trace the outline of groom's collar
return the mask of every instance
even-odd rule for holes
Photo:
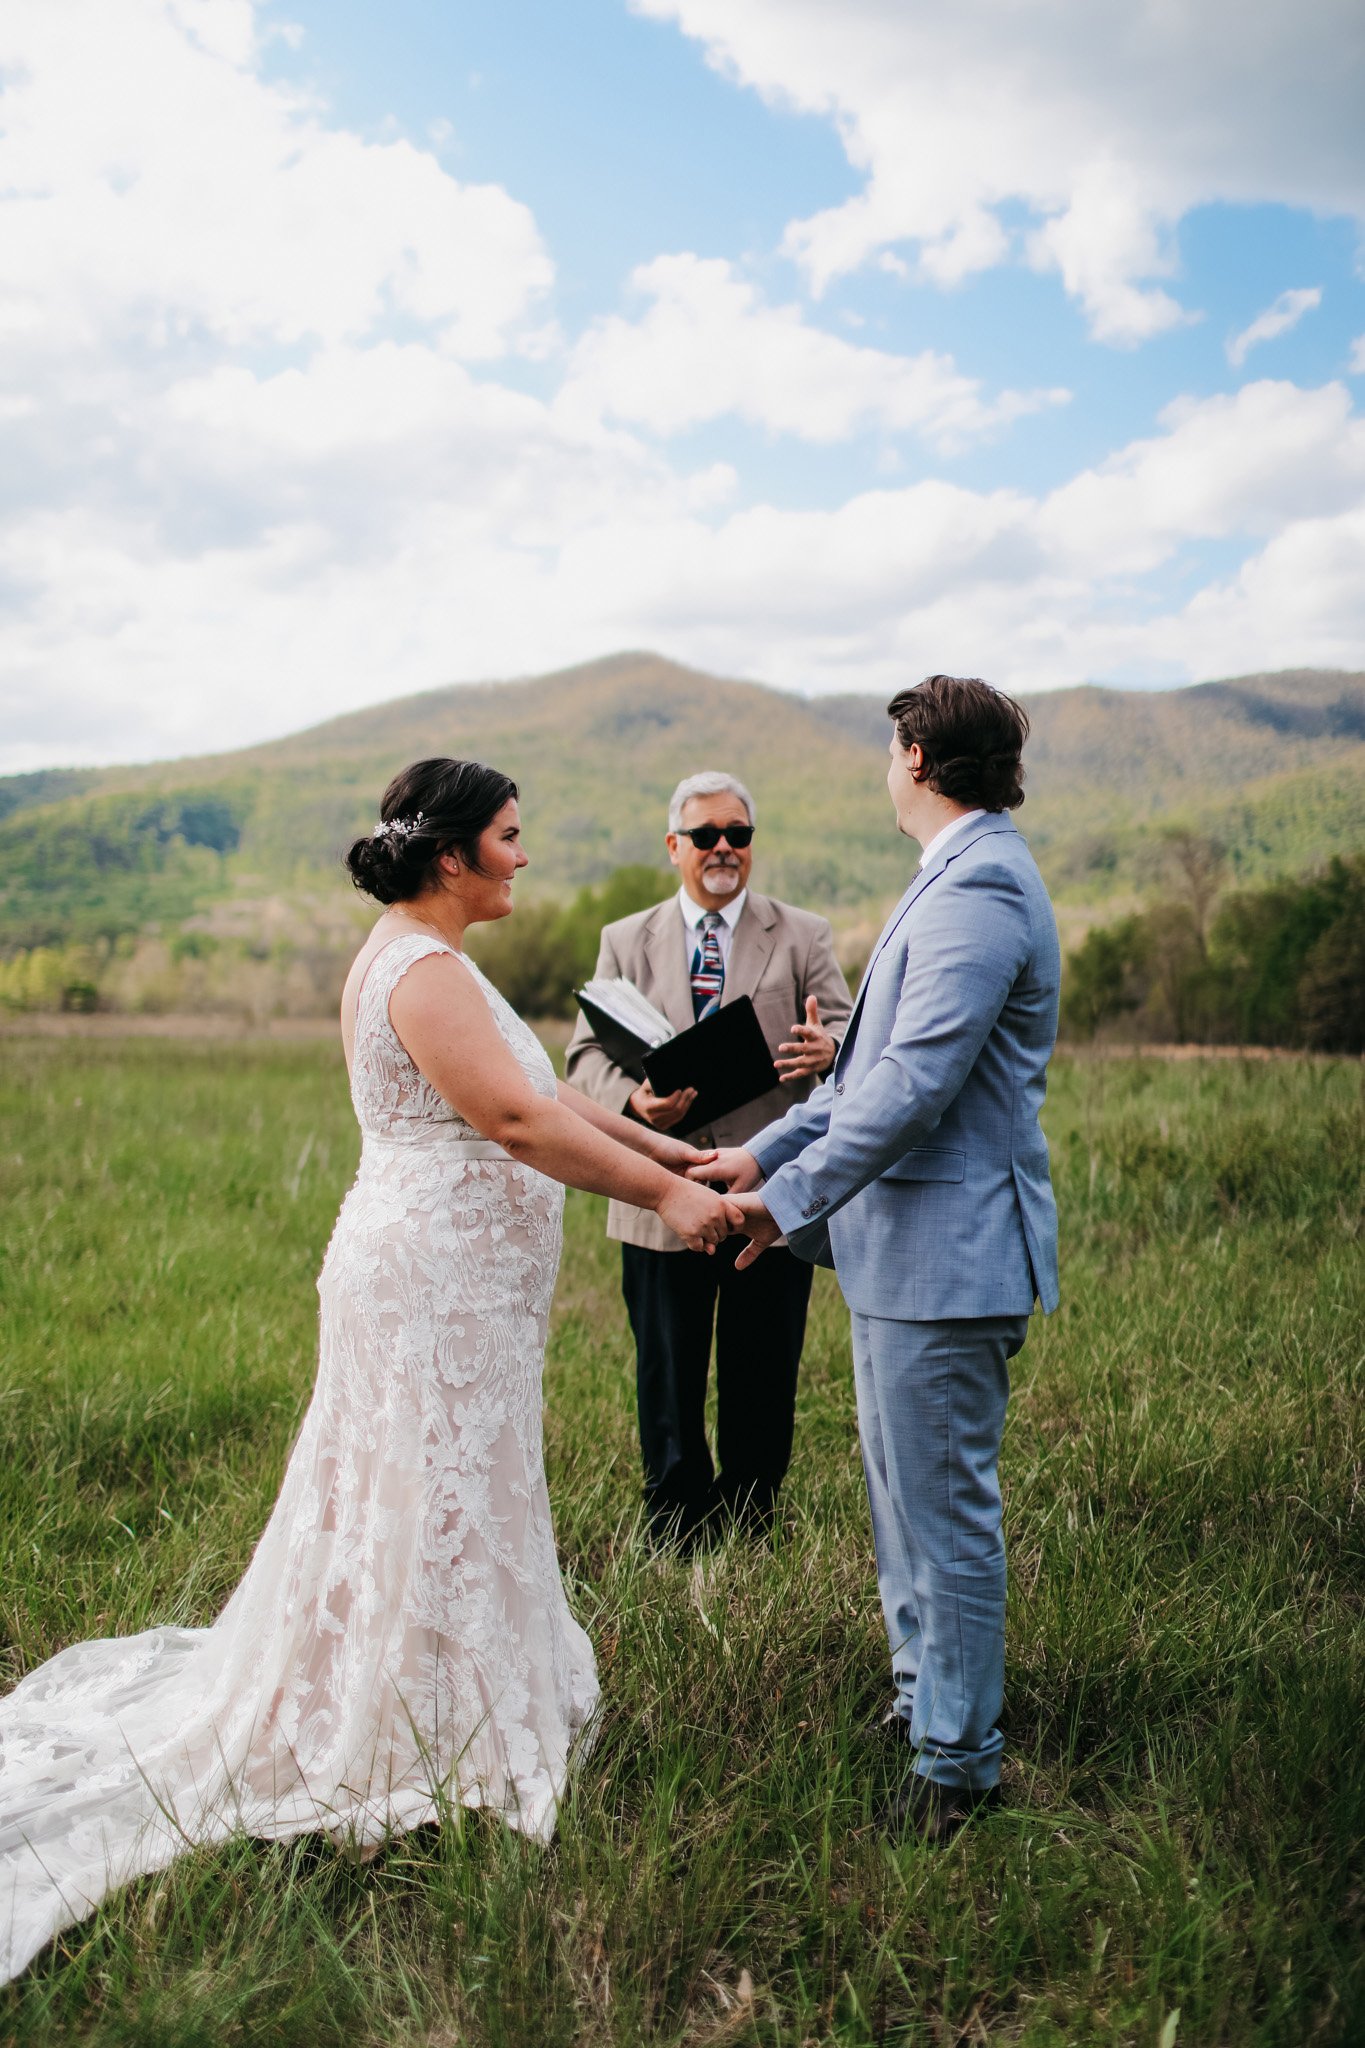
[[[1016,834],[1017,829],[1009,812],[981,810],[953,822],[952,827],[936,836],[923,851],[919,870],[909,886],[912,892],[931,873],[936,873],[981,838],[998,833]]]
[[[923,846],[919,865],[922,870],[938,850],[980,817],[987,815],[983,807],[963,811],[944,825]]]

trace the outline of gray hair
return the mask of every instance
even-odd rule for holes
[[[685,778],[678,784],[669,803],[668,816],[668,830],[675,834],[681,829],[683,812],[686,804],[691,798],[728,794],[734,794],[744,805],[751,825],[757,822],[754,801],[746,787],[734,777],[717,771],[703,771]]]

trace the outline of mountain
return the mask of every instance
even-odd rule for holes
[[[1018,817],[1056,894],[1086,901],[1142,879],[1153,839],[1163,824],[1190,824],[1227,845],[1233,877],[1250,882],[1298,872],[1365,843],[1365,673],[1295,670],[1212,682],[1161,692],[1128,692],[1089,685],[1025,699],[1032,730],[1025,754],[1027,801]],[[841,735],[884,746],[887,723],[882,699],[862,696],[815,700],[811,709]]]
[[[627,653],[531,680],[448,687],[344,716],[276,742],[227,754],[104,770],[56,770],[0,780],[0,956],[85,945],[104,959],[139,948],[149,928],[181,963],[219,939],[261,954],[344,949],[360,910],[337,866],[344,845],[374,820],[383,784],[408,759],[454,752],[491,760],[518,778],[530,853],[529,894],[562,895],[631,863],[659,863],[667,797],[683,773],[723,766],[749,783],[758,805],[757,876],[775,892],[830,911],[843,928],[867,923],[903,885],[908,853],[891,828],[881,761],[890,731],[882,700],[856,695],[810,699],[687,669],[648,653]],[[1226,842],[1235,881],[1298,872],[1365,843],[1365,673],[1289,671],[1143,694],[1087,686],[1028,699],[1027,800],[1017,817],[1062,905],[1085,917],[1141,888],[1163,823],[1185,822]]]

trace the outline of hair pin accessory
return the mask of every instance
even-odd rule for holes
[[[375,829],[371,837],[377,840],[404,843],[424,826],[424,814],[419,812],[410,818],[397,817],[382,821]]]

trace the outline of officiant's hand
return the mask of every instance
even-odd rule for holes
[[[781,1230],[757,1194],[731,1196],[730,1207],[741,1212],[742,1220],[738,1230],[750,1239],[736,1258],[735,1271],[743,1270],[752,1265],[761,1254],[781,1236]]]
[[[666,1096],[657,1096],[646,1079],[634,1090],[629,1099],[629,1108],[638,1119],[654,1130],[668,1131],[682,1119],[696,1099],[696,1090],[688,1088],[677,1090]]]
[[[703,1167],[689,1169],[689,1177],[709,1184],[726,1188],[733,1194],[749,1193],[759,1185],[763,1177],[762,1171],[754,1157],[745,1149],[732,1147],[719,1149],[710,1156],[710,1162]]]
[[[821,1024],[818,1002],[813,994],[806,998],[805,1021],[794,1025],[792,1040],[781,1044],[774,1063],[780,1079],[786,1083],[793,1083],[825,1073],[833,1064],[837,1056],[838,1043]]]

